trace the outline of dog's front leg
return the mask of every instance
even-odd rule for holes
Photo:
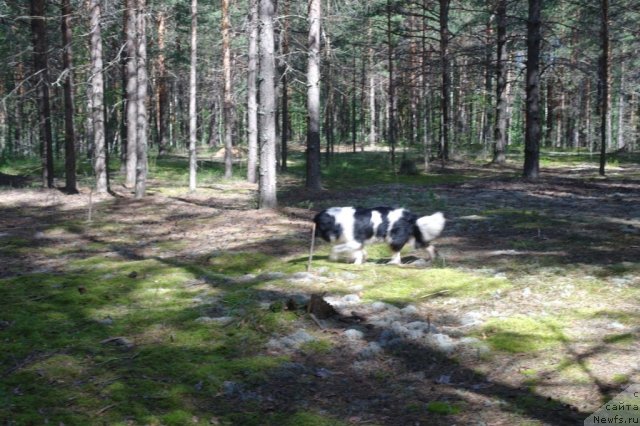
[[[394,252],[394,253],[391,259],[388,263],[389,264],[396,265],[400,265],[401,263],[401,254],[399,250],[398,252]]]

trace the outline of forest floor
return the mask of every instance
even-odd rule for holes
[[[0,190],[0,424],[141,424],[326,425],[579,424],[603,403],[640,379],[640,166],[629,162],[612,167],[603,179],[592,163],[547,161],[538,182],[522,181],[516,168],[486,167],[460,162],[412,177],[377,176],[375,170],[362,171],[347,158],[336,162],[321,194],[310,198],[293,174],[282,181],[279,210],[255,211],[255,185],[207,178],[195,194],[186,192],[184,177],[150,180],[150,196],[136,201],[127,189],[114,184],[112,196],[97,196],[86,189],[71,197],[54,190],[26,188]],[[437,243],[439,258],[432,262],[419,261],[421,253],[405,252],[403,266],[386,265],[390,252],[383,246],[371,247],[366,265],[328,262],[328,244],[318,242],[310,271],[307,266],[312,216],[320,209],[336,205],[383,205],[402,205],[422,214],[442,210],[449,221]],[[327,318],[312,318],[305,309],[312,294],[320,294],[337,312]],[[376,164],[364,154],[364,164]]]

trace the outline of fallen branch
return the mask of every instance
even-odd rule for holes
[[[435,295],[444,294],[449,292],[452,290],[444,289],[446,290],[441,290],[436,292],[427,294],[425,295],[419,296],[419,299],[422,299],[430,297]]]
[[[320,321],[313,313],[309,313],[309,315],[311,318],[316,324],[320,329],[324,330],[325,328]]]

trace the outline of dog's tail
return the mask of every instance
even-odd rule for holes
[[[424,216],[417,219],[416,223],[420,231],[425,242],[428,242],[436,238],[440,235],[444,228],[446,220],[444,216],[440,211],[429,216]]]

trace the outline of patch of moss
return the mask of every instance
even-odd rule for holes
[[[461,407],[455,404],[451,404],[447,402],[439,401],[432,401],[427,404],[426,408],[428,412],[441,415],[448,415],[457,414],[461,411]]]
[[[318,339],[311,341],[303,343],[300,348],[302,352],[310,354],[325,354],[330,353],[333,349],[333,345],[331,341],[327,339]]]
[[[607,336],[603,339],[605,343],[612,344],[616,344],[627,345],[636,342],[636,336],[632,333],[622,333],[620,334],[615,334]]]
[[[240,275],[262,270],[271,264],[279,262],[276,258],[261,253],[251,252],[230,252],[226,251],[212,254],[207,260],[206,264],[213,272],[235,275]]]
[[[563,333],[562,328],[558,320],[548,317],[530,317],[519,315],[508,318],[492,319],[486,322],[483,328],[483,332],[487,337],[487,341],[493,349],[509,352],[517,353],[537,351],[555,347],[568,340]]]
[[[400,268],[393,266],[388,266],[380,270],[375,278],[365,287],[364,298],[368,300],[381,300],[393,303],[410,303],[434,297],[462,297],[467,296],[480,297],[499,289],[505,289],[511,287],[511,283],[507,279],[483,277],[449,268],[440,268],[421,270]]]

